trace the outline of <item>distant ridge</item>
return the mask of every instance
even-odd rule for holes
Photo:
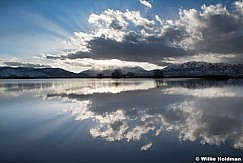
[[[64,70],[60,68],[41,68],[23,67],[0,67],[0,78],[60,78],[79,77],[75,73]]]
[[[141,77],[152,76],[153,74],[153,73],[142,68],[138,66],[134,66],[136,67],[112,67],[101,70],[91,69],[84,71],[80,73],[87,75],[85,76],[94,77],[127,77]]]
[[[243,78],[243,64],[234,64],[220,63],[216,63],[202,62],[190,61],[192,62],[188,62],[181,64],[170,65],[162,70],[163,72],[164,77],[216,77],[235,78]]]
[[[243,64],[234,64],[218,63],[200,62],[193,61],[180,64],[174,64],[167,67],[163,69],[157,69],[149,71],[145,70],[139,66],[131,67],[123,67],[119,68],[111,67],[106,69],[100,70],[91,69],[83,71],[79,73],[75,73],[59,68],[43,68],[21,67],[0,67],[0,78],[60,78],[102,78],[106,77],[111,78],[111,77],[116,78],[134,78],[138,77],[157,78],[163,78],[161,77],[170,78],[189,78],[187,77],[196,78],[243,78]]]

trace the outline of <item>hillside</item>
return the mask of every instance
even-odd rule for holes
[[[181,64],[172,65],[167,67],[162,70],[163,72],[164,77],[218,77],[237,78],[242,78],[243,76],[243,64],[235,64],[217,63],[199,62],[191,61],[193,62],[188,62]]]
[[[23,67],[15,67],[17,68],[9,67],[0,67],[0,78],[55,78],[73,77],[77,77],[77,74],[58,68],[41,68]]]
[[[105,69],[101,70],[91,69],[83,71],[79,73],[75,73],[58,68],[43,68],[21,67],[0,67],[0,78],[63,78],[84,77],[100,77],[98,78],[107,77],[112,77],[116,78],[127,77],[133,78],[134,77],[152,77],[150,78],[156,77],[160,78],[165,77],[169,78],[169,77],[173,78],[177,77],[182,78],[200,78],[198,77],[205,78],[243,78],[243,64],[235,64],[217,63],[199,62],[191,61],[193,62],[188,62],[181,64],[174,64],[167,67],[163,69],[157,69],[149,71],[145,70],[139,66],[131,67],[124,67],[116,68],[112,67]]]
[[[152,76],[153,74],[151,72],[147,71],[142,68],[138,66],[134,67],[125,67],[117,68],[113,67],[101,70],[91,69],[81,72],[83,74],[87,75],[89,77],[122,77],[137,77],[148,76]]]

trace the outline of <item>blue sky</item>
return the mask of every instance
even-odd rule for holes
[[[242,50],[239,43],[242,39],[242,1],[234,1],[190,0],[186,1],[178,0],[160,0],[122,0],[118,1],[106,0],[84,0],[80,1],[56,0],[6,0],[0,2],[0,64],[3,66],[25,66],[29,63],[39,65],[64,68],[76,72],[93,67],[99,67],[110,65],[111,60],[117,65],[139,65],[147,69],[151,69],[159,66],[162,67],[172,63],[194,60],[201,60],[215,62],[233,62],[242,60]],[[222,35],[221,41],[212,41],[211,37],[214,33],[217,37]],[[228,25],[225,23],[229,20],[233,20]],[[227,44],[227,50],[221,44]],[[210,41],[213,42],[209,45],[204,45]],[[210,46],[215,44],[215,50]],[[213,31],[213,34],[208,32],[204,31]],[[143,54],[144,50],[149,53]],[[202,49],[199,45],[205,46]],[[135,49],[142,49],[142,52]],[[118,20],[115,16],[120,16]],[[221,28],[228,29],[223,31]]]

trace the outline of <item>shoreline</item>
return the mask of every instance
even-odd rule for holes
[[[181,78],[201,79],[215,79],[220,80],[237,79],[243,79],[243,77],[237,77],[221,76],[217,76],[213,75],[215,76],[166,76],[160,77],[148,76],[144,76],[126,77],[112,77],[108,76],[100,77],[8,77],[2,78],[0,76],[0,79],[135,79],[144,78],[149,79],[147,78],[153,79],[176,78],[180,79]]]

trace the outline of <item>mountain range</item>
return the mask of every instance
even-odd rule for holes
[[[67,71],[60,68],[42,68],[24,67],[0,67],[0,78],[53,78],[58,77],[62,78],[69,77],[78,77],[78,75],[72,72]]]
[[[215,76],[215,77],[219,76],[218,77],[237,78],[242,78],[243,76],[243,64],[235,64],[219,63],[199,62],[191,61],[193,62],[187,62],[182,64],[172,65],[171,65],[167,67],[162,70],[163,72],[164,77],[211,77]]]
[[[139,66],[131,67],[123,67],[119,68],[113,67],[101,70],[91,69],[83,71],[79,73],[75,73],[65,70],[58,68],[44,68],[22,67],[0,67],[0,78],[66,78],[99,77],[99,78],[106,77],[112,77],[116,78],[125,77],[204,77],[211,78],[209,77],[224,78],[243,78],[243,64],[232,64],[220,63],[198,62],[193,61],[180,64],[174,64],[167,67],[163,69],[157,69],[149,71],[145,70]]]
[[[102,70],[89,69],[87,70],[82,72],[84,75],[96,77],[111,77],[113,75],[115,77],[117,75],[118,78],[120,74],[121,77],[134,77],[145,76],[149,76],[153,75],[153,72],[149,71],[146,70],[138,66],[134,66],[136,67],[122,67],[118,68],[116,67],[112,67]],[[117,73],[119,74],[115,74],[116,73]]]

